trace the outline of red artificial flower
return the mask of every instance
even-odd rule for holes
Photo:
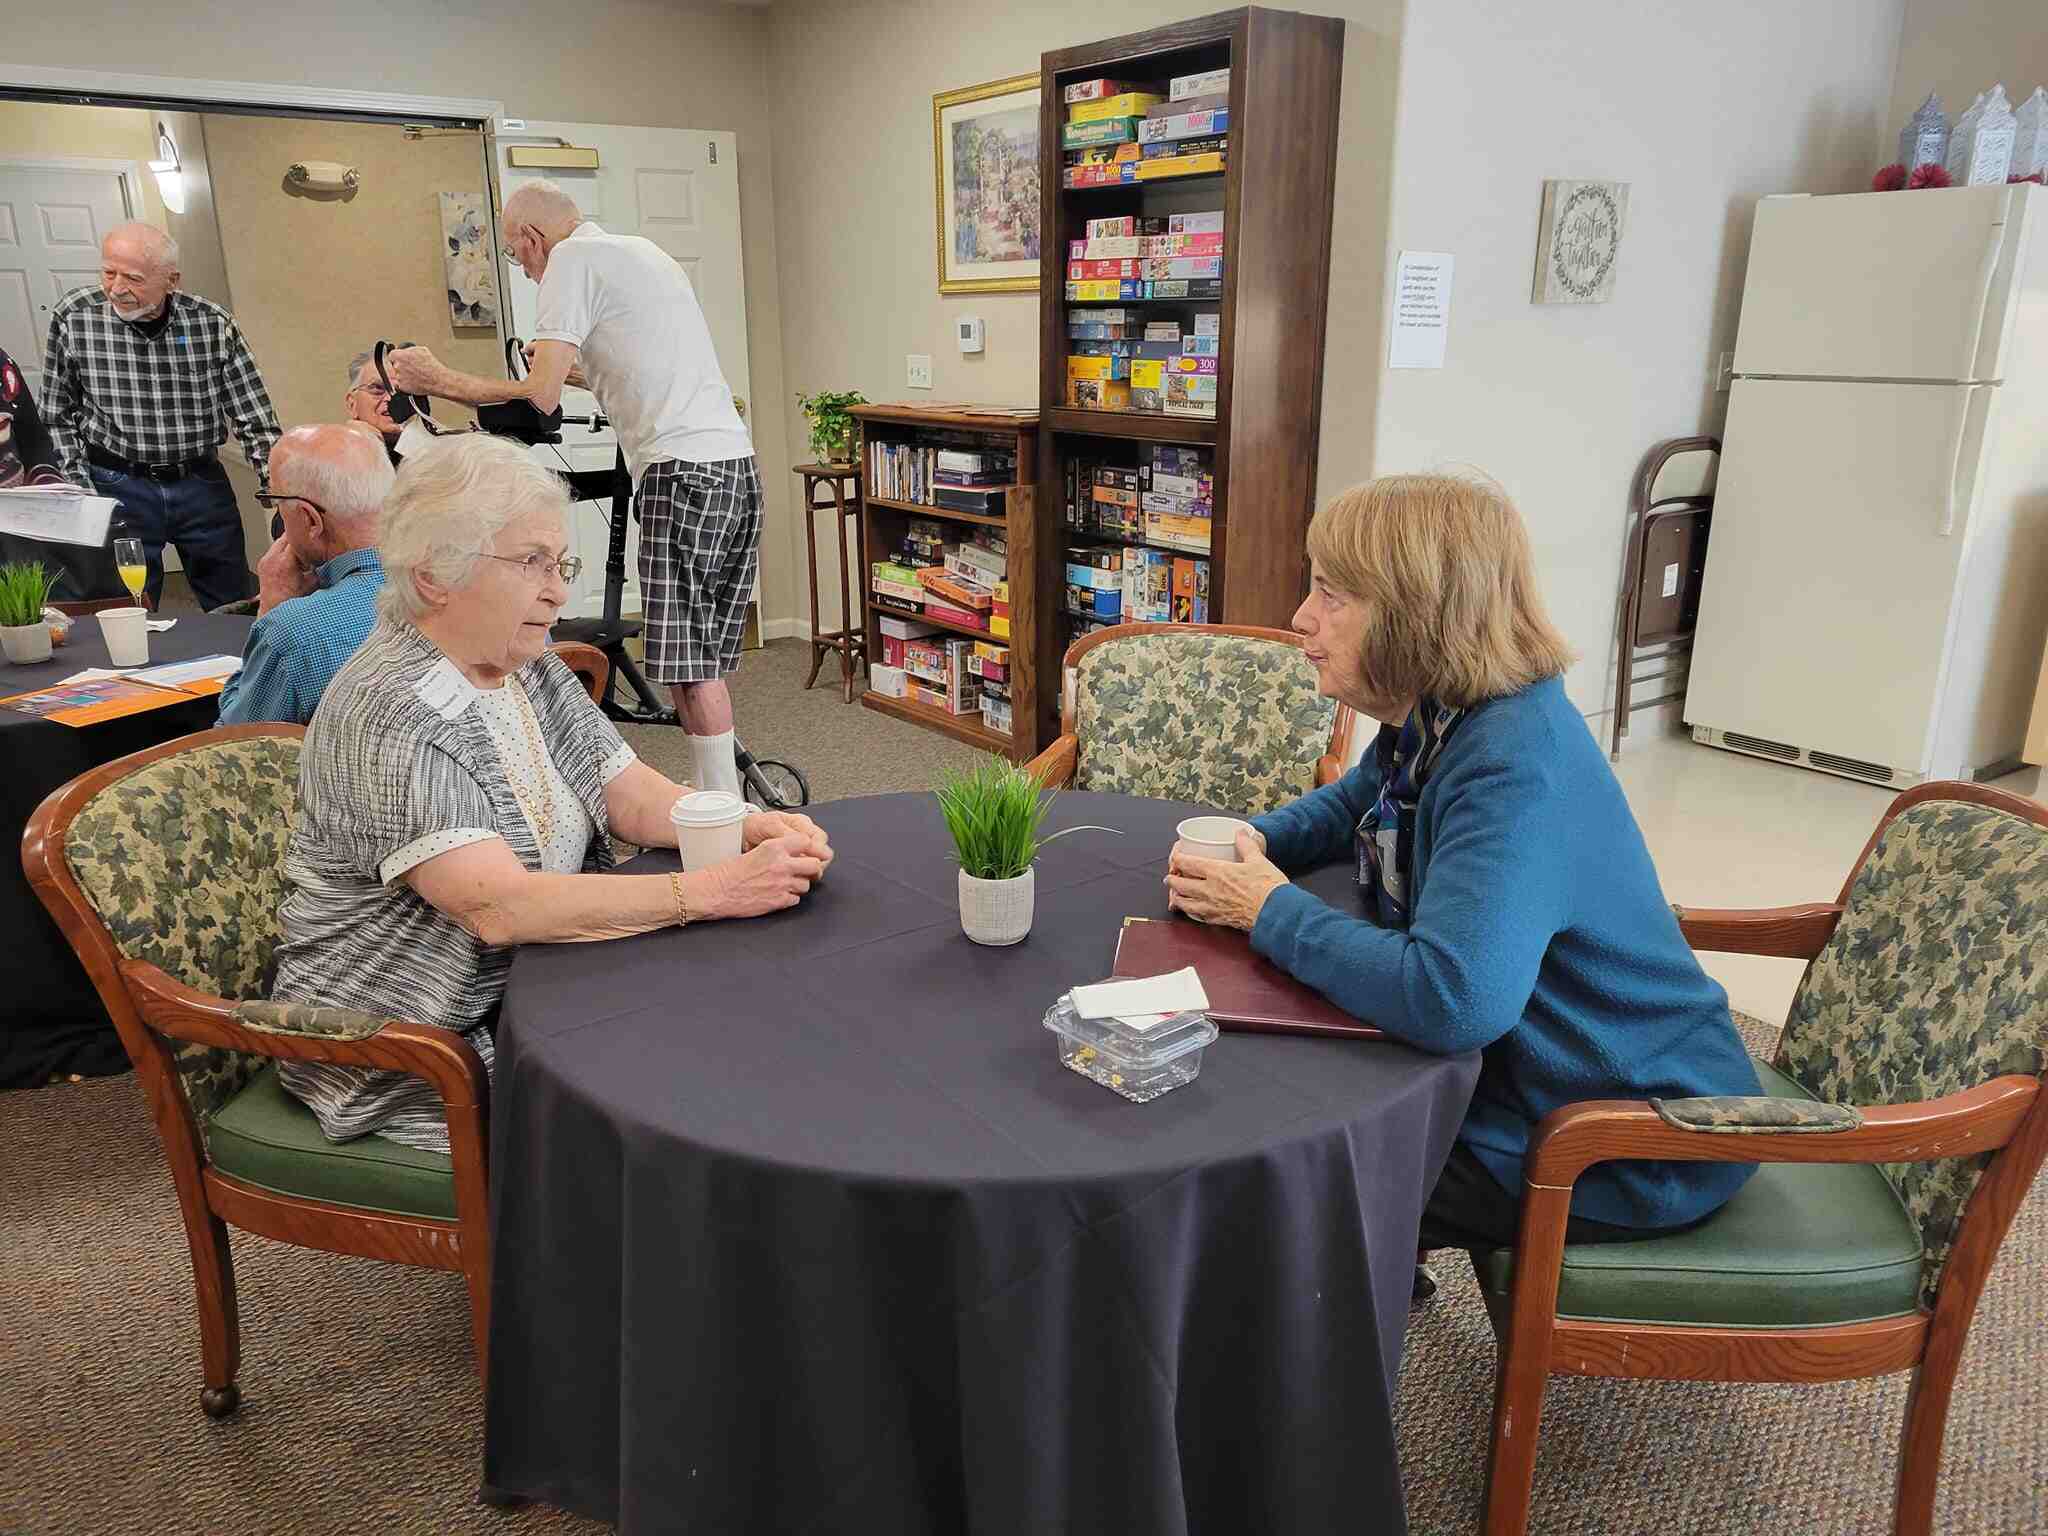
[[[1905,168],[1902,163],[1893,163],[1880,168],[1872,178],[1870,189],[1875,192],[1883,192],[1899,190],[1905,186],[1907,175]]]
[[[1907,182],[1908,189],[1946,188],[1953,185],[1952,179],[1943,165],[1931,163],[1918,166],[1912,173]]]

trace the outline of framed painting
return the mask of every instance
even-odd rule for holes
[[[934,95],[933,108],[938,286],[943,294],[1003,291],[1035,291],[1040,285],[1040,76],[1032,74]]]

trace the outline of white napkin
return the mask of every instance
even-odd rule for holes
[[[153,632],[167,631],[175,625],[177,621],[174,617],[170,619],[146,619],[145,624],[147,629]]]
[[[1075,986],[1070,992],[1077,1016],[1089,1020],[1113,1018],[1143,1033],[1182,1011],[1206,1011],[1209,1002],[1196,971],[1191,965],[1179,971],[1158,976]]]

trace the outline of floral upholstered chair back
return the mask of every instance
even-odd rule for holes
[[[105,788],[77,812],[66,835],[65,852],[70,868],[124,958],[148,961],[200,992],[235,1000],[267,998],[274,975],[285,854],[296,812],[300,740],[296,734],[213,741],[153,761]],[[201,1125],[254,1075],[262,1058],[190,1043],[178,1043],[175,1052],[182,1087]]]
[[[1274,639],[1191,631],[1180,633],[1141,632],[1104,641],[1083,654],[1076,665],[1074,722],[1078,751],[1073,788],[1204,803],[1249,816],[1272,809],[1314,789],[1317,761],[1328,751],[1337,705],[1316,693],[1316,672],[1296,645]]]
[[[1835,932],[1800,984],[1780,1040],[1777,1065],[1824,1101],[1862,1105],[1902,1104],[1965,1091],[2001,1075],[2048,1071],[2048,829],[1996,807],[1956,799],[1915,802],[1892,820],[1856,877]],[[1923,1297],[1930,1305],[1965,1205],[1988,1159],[1984,1156],[1885,1166],[1885,1172],[1923,1234]]]

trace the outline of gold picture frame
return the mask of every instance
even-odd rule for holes
[[[1034,73],[933,95],[934,190],[937,276],[940,294],[1037,291],[1040,286],[1040,76]],[[972,147],[977,165],[963,166],[959,150]],[[991,152],[996,162],[984,173],[978,163],[983,152]]]

